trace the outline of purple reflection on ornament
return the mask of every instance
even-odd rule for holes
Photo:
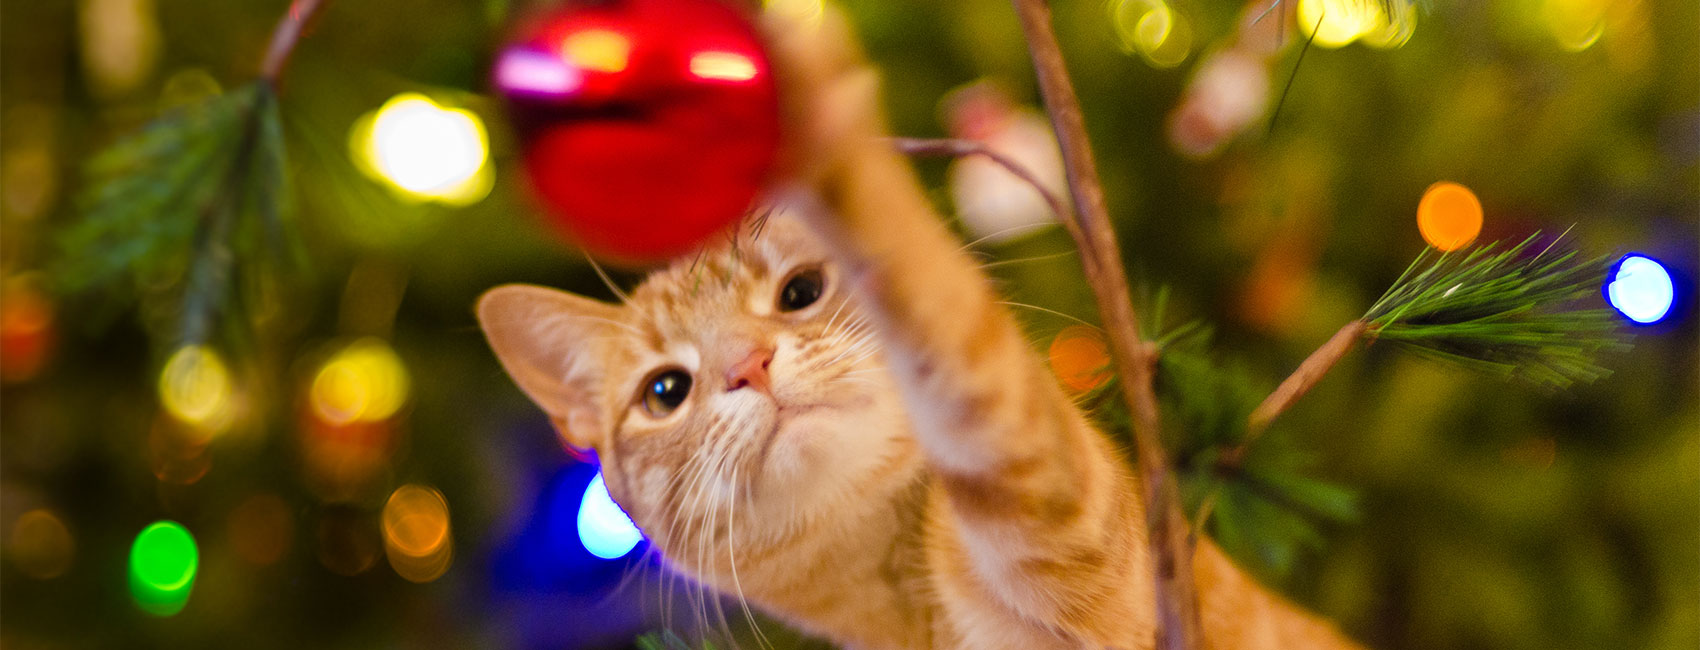
[[[496,69],[496,82],[504,91],[517,95],[548,96],[559,97],[568,95],[578,90],[583,82],[583,74],[579,69],[566,63],[553,53],[529,49],[515,49],[504,53],[499,59]]]

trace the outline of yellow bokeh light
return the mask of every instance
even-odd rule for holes
[[[442,493],[433,488],[412,484],[400,486],[388,499],[381,515],[381,525],[386,554],[392,566],[402,577],[415,582],[428,582],[441,576],[447,570],[452,558],[452,544],[448,507]]]
[[[1192,37],[1190,26],[1182,15],[1160,0],[1119,0],[1110,9],[1113,26],[1123,52],[1140,55],[1155,67],[1166,68],[1180,65],[1191,52]]]
[[[488,135],[482,120],[471,111],[443,106],[419,93],[403,93],[392,98],[381,107],[359,119],[350,134],[351,156],[361,170],[371,177],[388,183],[404,197],[416,201],[432,201],[459,206],[469,205],[483,199],[493,186],[494,178],[489,163]]]
[[[632,43],[626,36],[614,31],[603,29],[589,29],[571,34],[564,39],[561,46],[562,55],[581,68],[597,72],[614,73],[622,71],[627,67]]]
[[[758,72],[755,63],[745,55],[729,52],[706,51],[698,53],[692,56],[689,62],[690,73],[698,77],[704,79],[740,82],[754,79]]]
[[[1406,44],[1414,34],[1418,14],[1415,3],[1400,4],[1399,15],[1390,15],[1378,10],[1376,24],[1360,37],[1361,42],[1371,47],[1390,50],[1399,48]]]
[[[390,347],[381,340],[368,338],[356,341],[334,355],[315,375],[310,388],[310,400],[314,413],[326,423],[343,425],[359,421],[381,421],[394,415],[406,401],[410,387],[410,379],[402,362]]]
[[[24,513],[13,523],[7,553],[18,570],[25,575],[35,579],[45,580],[57,577],[69,570],[75,555],[75,542],[69,530],[56,514],[47,509],[36,509]]]
[[[205,346],[196,344],[180,347],[168,360],[161,373],[158,386],[161,405],[173,417],[205,434],[217,433],[227,427],[234,413],[232,402],[234,390],[227,366],[216,352]]]
[[[1297,24],[1307,38],[1313,38],[1315,45],[1327,48],[1338,48],[1350,43],[1382,27],[1389,21],[1381,7],[1381,3],[1362,0],[1300,0],[1297,9]]]
[[[1573,52],[1579,52],[1592,46],[1603,36],[1609,0],[1543,0],[1540,15],[1549,32],[1562,48]]]

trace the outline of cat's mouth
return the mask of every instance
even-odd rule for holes
[[[803,404],[781,404],[777,407],[771,428],[763,437],[756,455],[754,466],[758,474],[764,471],[767,465],[768,459],[773,447],[787,423],[798,415],[830,407],[830,404],[823,402],[812,402]]]

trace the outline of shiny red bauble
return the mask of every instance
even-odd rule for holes
[[[578,0],[536,17],[498,56],[494,73],[495,85],[508,100],[525,152],[525,163],[537,194],[569,237],[599,255],[630,261],[652,261],[687,253],[746,214],[775,167],[780,139],[779,105],[769,60],[747,13],[722,0]]]

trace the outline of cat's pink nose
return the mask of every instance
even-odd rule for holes
[[[765,347],[757,347],[745,357],[728,368],[726,372],[727,391],[732,391],[740,388],[749,387],[759,392],[772,396],[771,383],[768,368],[774,358],[774,349]]]

